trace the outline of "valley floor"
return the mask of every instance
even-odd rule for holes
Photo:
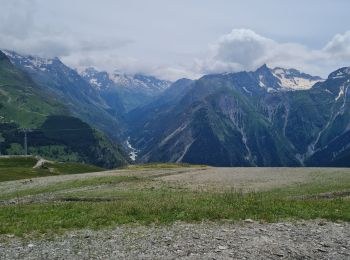
[[[344,168],[222,168],[181,165],[156,165],[146,166],[132,166],[124,169],[80,174],[60,175],[10,181],[0,182],[0,259],[173,259],[177,258],[194,259],[225,259],[230,258],[245,259],[279,259],[283,258],[342,259],[350,259],[350,169]]]

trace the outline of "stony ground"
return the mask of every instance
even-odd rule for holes
[[[160,178],[164,182],[176,184],[177,186],[184,187],[191,189],[197,189],[214,191],[221,190],[233,189],[245,191],[258,191],[272,189],[277,187],[280,188],[285,186],[305,184],[321,180],[326,180],[330,178],[336,178],[339,176],[350,175],[350,168],[305,168],[307,167],[300,168],[282,167],[284,168],[274,167],[275,168],[267,167],[253,167],[249,168],[245,167],[209,167],[196,171],[187,172],[176,174],[172,174],[166,175]]]
[[[22,238],[16,237],[11,234],[0,235],[0,259],[346,259],[350,259],[350,223],[333,223],[320,220],[263,224],[247,220],[234,224],[225,221],[212,223],[207,222],[199,224],[177,223],[167,226],[162,225],[158,226],[122,225],[113,229],[95,230],[82,230],[68,231],[63,234],[47,234],[42,237],[37,235],[29,234]],[[292,168],[224,168],[200,167],[198,168],[186,168],[147,170],[116,170],[105,172],[70,175],[54,176],[25,180],[4,182],[0,183],[0,196],[5,196],[14,192],[28,189],[45,187],[50,185],[67,181],[79,180],[103,176],[132,176],[137,175],[148,177],[152,180],[138,183],[124,183],[116,184],[111,187],[107,185],[65,189],[53,192],[48,192],[22,198],[1,200],[0,205],[36,203],[47,203],[55,200],[61,195],[88,189],[92,191],[114,189],[140,189],[148,185],[154,186],[165,185],[169,188],[176,187],[185,188],[189,190],[211,190],[240,189],[244,191],[257,190],[267,190],[277,187],[310,183],[320,179],[327,183],[330,177],[335,182],[338,177],[350,174],[350,169]]]
[[[227,223],[208,223],[194,224],[176,223],[170,226],[121,226],[114,229],[94,231],[89,230],[77,231],[71,231],[63,235],[57,235],[39,239],[17,238],[10,235],[1,235],[0,240],[0,259],[350,259],[350,223],[333,223],[321,221],[308,221],[292,223],[261,224],[247,220],[245,222],[233,224]]]

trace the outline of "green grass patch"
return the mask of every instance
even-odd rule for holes
[[[65,194],[61,194],[67,198],[100,198],[98,202],[85,201],[61,202],[42,204],[23,204],[7,206],[2,206],[0,212],[0,233],[13,233],[19,235],[30,233],[39,233],[58,232],[70,229],[90,228],[95,229],[129,223],[139,223],[146,224],[153,223],[166,224],[178,221],[195,222],[205,220],[215,221],[225,219],[235,221],[250,218],[260,221],[273,222],[286,219],[312,219],[321,218],[333,221],[350,221],[350,200],[346,198],[322,199],[309,199],[291,198],[289,193],[282,192],[278,189],[266,192],[258,192],[244,193],[233,191],[218,193],[187,191],[171,191],[166,187],[153,190],[124,190],[106,194],[103,189],[99,190]],[[57,184],[37,190],[32,190],[31,193],[41,193],[59,191],[79,187],[108,184],[113,185],[125,182],[143,181],[143,178],[122,176],[102,177],[83,180],[71,181]],[[310,185],[299,188],[300,194],[308,194],[308,190],[317,191],[317,186]],[[107,198],[121,198],[114,201],[102,200],[107,194]],[[333,186],[321,191],[332,191],[335,186]]]
[[[255,193],[243,194],[234,192],[218,193],[171,192],[164,190],[159,190],[155,192],[141,192],[131,193],[125,199],[109,202],[71,202],[44,204],[23,205],[1,206],[0,217],[1,224],[0,233],[11,233],[16,234],[57,232],[69,229],[89,228],[94,229],[128,223],[140,223],[144,224],[155,223],[165,224],[180,220],[180,221],[193,222],[205,220],[215,220],[228,219],[234,221],[248,218],[270,222],[286,219],[309,219],[322,218],[334,221],[339,220],[350,221],[350,201],[345,199],[323,200],[300,200],[279,198],[266,193]]]
[[[10,158],[0,158],[0,182],[5,181],[25,179],[48,176],[66,174],[74,174],[90,172],[96,172],[105,170],[105,169],[98,167],[86,164],[76,163],[60,163],[56,162],[51,164],[46,163],[43,168],[33,169],[33,167],[36,163],[37,159],[33,157],[12,157]]]
[[[5,158],[0,158],[0,169],[5,168],[10,168],[15,167],[13,168],[19,167],[24,168],[28,168],[32,167],[36,164],[37,160],[36,158],[32,157],[13,157],[7,158],[9,157],[3,157]]]
[[[144,164],[128,165],[122,168],[126,169],[139,170],[152,169],[164,169],[183,168],[190,168],[207,167],[207,165],[196,165],[185,163],[146,163],[148,164]]]
[[[128,182],[141,181],[141,177],[131,176],[102,176],[100,177],[95,177],[83,179],[64,181],[39,187],[23,189],[15,192],[6,193],[0,194],[0,199],[3,200],[9,199],[20,198],[26,196],[30,196],[47,193],[62,192],[73,189],[82,188],[91,186],[108,185],[112,186],[124,182]]]
[[[163,224],[169,224],[176,221],[195,222],[206,220],[213,221],[226,220],[237,221],[249,218],[264,222],[273,222],[285,220],[306,220],[319,218],[334,221],[350,221],[350,199],[347,194],[350,189],[350,179],[347,173],[336,172],[327,174],[315,173],[310,175],[310,179],[307,183],[258,192],[242,192],[238,190],[210,192],[185,189],[166,182],[156,181],[150,177],[138,176],[102,176],[64,181],[34,188],[23,189],[15,192],[0,194],[0,199],[5,200],[10,198],[15,199],[30,195],[40,195],[51,194],[56,198],[55,202],[50,201],[43,203],[7,205],[0,206],[0,234],[12,233],[19,235],[42,233],[53,233],[62,232],[66,230],[87,228],[92,229],[111,227],[121,224],[134,223],[148,224],[152,223]],[[328,192],[335,196],[327,197],[307,196]]]
[[[309,195],[314,195],[327,192],[335,192],[350,189],[350,174],[346,172],[342,171],[335,171],[333,172],[314,172],[309,175],[306,183],[296,184],[279,188],[276,188],[269,192],[276,196],[293,197],[297,197]]]

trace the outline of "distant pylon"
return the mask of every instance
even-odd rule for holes
[[[24,155],[27,156],[28,154],[28,146],[27,133],[32,131],[31,129],[27,129],[23,128],[22,130],[21,128],[21,132],[25,133],[24,134]]]

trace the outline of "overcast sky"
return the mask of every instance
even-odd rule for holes
[[[145,73],[173,80],[182,77],[190,77],[194,78],[207,73],[247,70],[252,70],[265,63],[272,66],[294,67],[309,73],[325,76],[335,69],[342,66],[350,66],[350,24],[349,19],[350,1],[346,0],[185,0],[15,0],[0,0],[0,48],[47,57],[58,56],[67,64],[75,68],[91,66],[110,71],[117,70],[129,73]]]

